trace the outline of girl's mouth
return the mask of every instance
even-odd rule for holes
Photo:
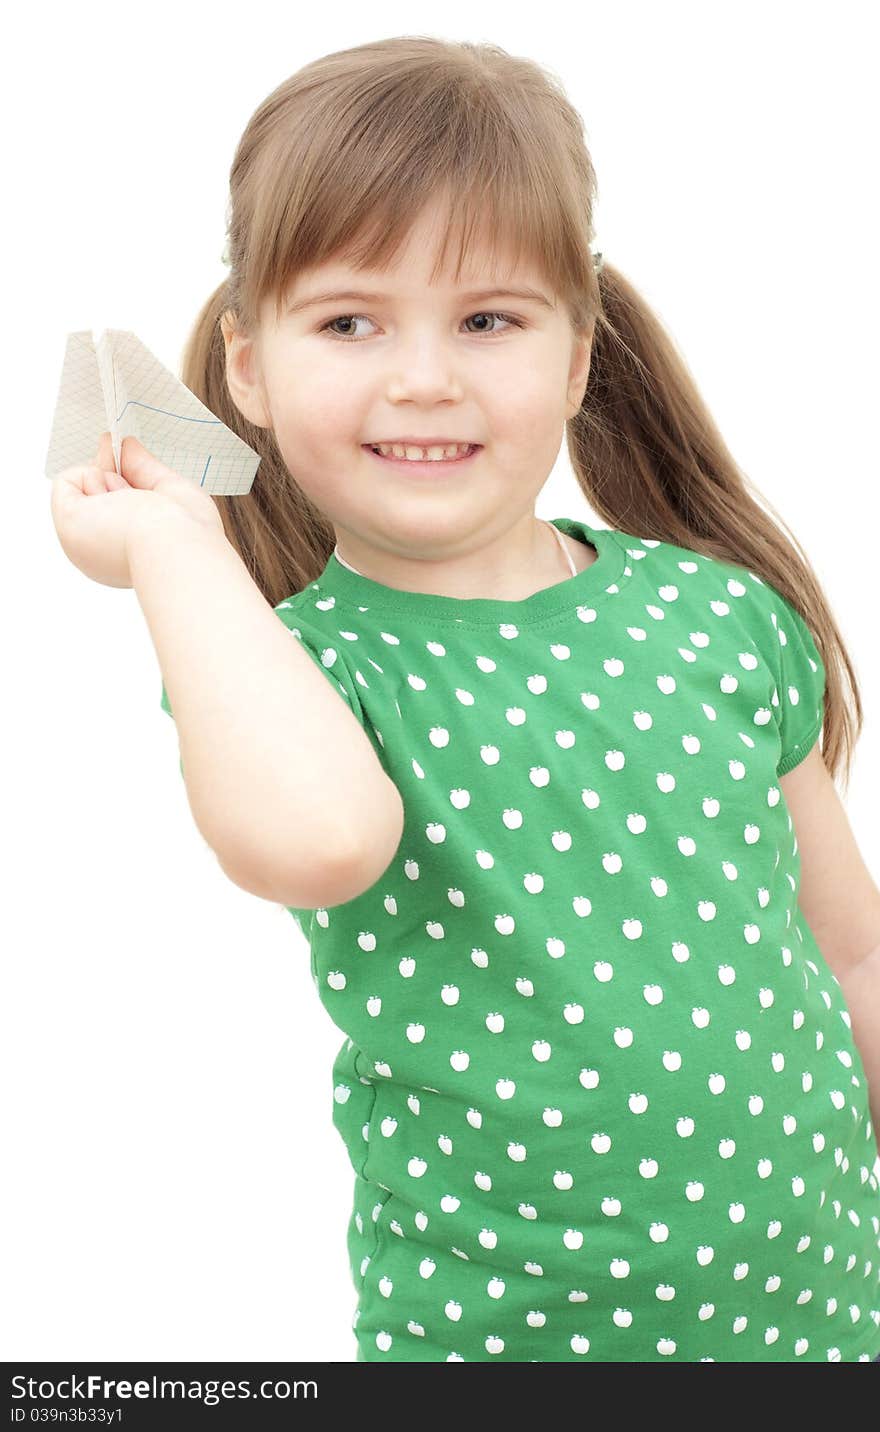
[[[426,460],[422,461],[403,458],[387,457],[371,446],[364,444],[364,450],[370,453],[378,461],[414,477],[439,477],[458,472],[471,462],[481,449],[483,445],[473,444],[466,455],[451,459]]]

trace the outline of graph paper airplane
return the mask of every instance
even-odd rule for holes
[[[177,473],[218,496],[242,495],[250,492],[261,457],[219,419],[128,329],[103,329],[94,341],[90,330],[68,333],[45,470],[46,477],[53,478],[66,467],[93,463],[102,432],[110,431],[116,470],[120,472],[122,439],[134,435],[154,456]]]

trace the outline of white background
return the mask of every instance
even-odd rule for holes
[[[5,665],[3,1109],[4,1359],[354,1360],[353,1294],[344,1242],[351,1197],[351,1166],[331,1119],[331,1062],[342,1040],[310,982],[308,949],[289,914],[231,885],[194,827],[179,770],[176,727],[160,709],[160,670],[135,593],[94,585],[66,560],[51,525],[45,456],[67,331],[129,327],[174,371],[200,304],[221,278],[229,163],[250,113],[282,79],[321,53],[407,32],[494,42],[554,70],[582,115],[599,180],[598,246],[645,294],[677,341],[737,461],[793,530],[819,575],[854,661],[867,715],[846,806],[869,868],[880,877],[880,677],[877,666],[877,461],[876,52],[868,36],[872,8],[861,3],[812,4],[548,3],[520,15],[508,4],[386,4],[310,8],[252,0],[240,5],[93,5],[23,12],[3,84],[6,527],[2,568]],[[590,519],[563,447],[537,512]]]

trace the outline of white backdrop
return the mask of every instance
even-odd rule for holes
[[[158,0],[148,8],[86,3],[53,11],[50,38],[39,10],[23,11],[2,92],[5,185],[4,266],[7,516],[2,573],[6,662],[2,1049],[4,1145],[2,1357],[38,1360],[354,1360],[354,1298],[345,1245],[352,1172],[332,1119],[331,1062],[343,1038],[320,1004],[309,975],[308,949],[289,914],[231,885],[194,827],[179,770],[176,726],[159,708],[161,676],[136,595],[92,584],[66,560],[54,534],[43,467],[66,333],[77,328],[130,327],[174,371],[196,310],[221,278],[229,168],[236,143],[255,106],[285,77],[319,54],[382,37],[413,32],[497,43],[554,70],[583,116],[599,180],[598,248],[641,289],[675,337],[736,459],[790,526],[816,568],[854,660],[867,714],[846,805],[869,869],[880,878],[880,676],[877,665],[877,279],[874,187],[878,119],[870,6],[843,0],[832,11],[814,4],[548,3],[525,15],[499,3],[333,5],[325,14],[267,2],[174,6]],[[594,520],[569,469],[564,444],[537,511]]]

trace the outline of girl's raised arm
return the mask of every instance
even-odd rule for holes
[[[270,607],[225,535],[161,507],[144,513],[128,541],[130,576],[148,625],[179,734],[181,762],[190,806],[199,830],[233,883],[260,897],[294,908],[328,907],[348,901],[370,887],[390,863],[403,835],[404,811],[400,792],[384,771],[361,724]]]

